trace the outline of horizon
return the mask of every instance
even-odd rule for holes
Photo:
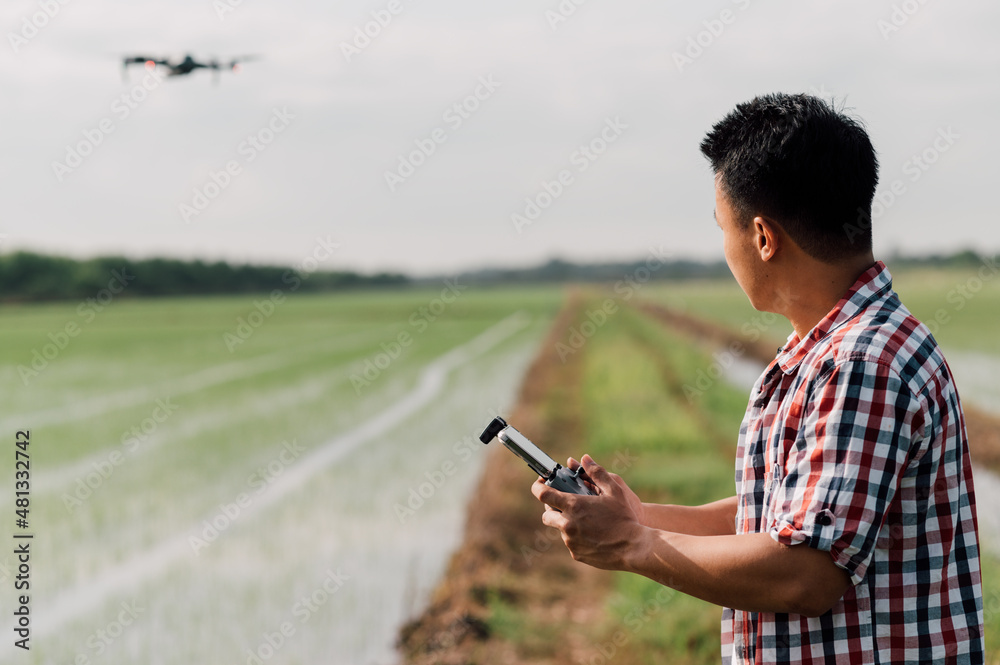
[[[683,257],[651,253],[618,259],[603,259],[595,261],[575,260],[560,256],[550,256],[529,264],[520,266],[496,264],[448,272],[417,274],[386,267],[369,271],[357,271],[332,267],[318,267],[322,260],[309,262],[309,265],[274,262],[241,262],[224,259],[205,260],[199,257],[186,258],[163,255],[135,256],[120,254],[104,254],[79,257],[66,254],[55,254],[40,252],[30,249],[18,249],[10,251],[0,251],[0,261],[14,254],[24,253],[45,258],[74,261],[82,263],[120,259],[132,262],[163,261],[177,261],[187,264],[202,263],[206,265],[222,263],[232,268],[248,267],[266,269],[279,269],[308,274],[352,274],[366,278],[381,276],[397,276],[411,281],[420,282],[452,277],[505,272],[515,273],[536,271],[555,264],[585,269],[625,267],[648,263],[651,256],[666,265],[690,264],[710,268],[727,266],[724,256],[703,258]],[[876,256],[875,261],[898,262],[918,265],[956,262],[974,256],[979,263],[995,257],[997,253],[986,253],[967,247],[948,252],[897,253],[890,256]]]

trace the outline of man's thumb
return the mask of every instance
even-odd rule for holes
[[[582,463],[587,474],[596,485],[601,489],[603,493],[609,493],[617,489],[617,485],[610,476],[606,469],[595,462],[589,455],[585,454],[581,459]]]

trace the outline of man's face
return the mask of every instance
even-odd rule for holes
[[[759,288],[761,261],[755,246],[755,236],[753,226],[749,224],[742,228],[736,212],[730,203],[721,185],[720,177],[716,177],[715,186],[715,218],[723,233],[723,248],[727,263],[736,280],[756,309],[755,295]]]

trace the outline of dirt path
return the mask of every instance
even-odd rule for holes
[[[529,492],[532,476],[520,461],[494,441],[487,471],[470,504],[463,543],[455,554],[427,609],[402,629],[399,647],[408,665],[452,665],[504,663],[561,665],[580,662],[593,645],[587,630],[600,623],[611,578],[608,573],[573,563],[555,532],[540,523],[541,506]],[[584,303],[572,296],[557,318],[524,379],[517,404],[508,420],[531,439],[546,441],[546,449],[558,460],[577,448],[581,435],[581,382],[583,352],[569,356],[564,364],[555,350],[579,316]],[[508,614],[512,633],[517,634],[517,643],[505,638],[505,634],[492,634],[486,619],[492,615],[496,626],[502,614]]]
[[[748,341],[737,332],[722,325],[672,310],[658,304],[646,302],[638,306],[640,310],[670,327],[695,339],[710,342],[721,347],[730,347],[734,344],[740,344],[745,350],[745,355],[765,365],[769,364],[774,359],[776,350],[781,343],[764,339],[753,342]],[[970,449],[976,465],[985,467],[1000,474],[1000,418],[968,405],[964,405]]]

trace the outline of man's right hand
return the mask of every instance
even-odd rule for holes
[[[608,474],[611,478],[621,489],[629,505],[635,513],[640,524],[644,526],[651,526],[646,523],[645,506],[646,506],[618,474],[607,471]],[[587,484],[590,489],[596,493],[600,493],[599,489],[586,474],[585,470],[580,476]],[[567,467],[571,470],[575,470],[582,465],[578,461],[571,457],[567,461]]]

